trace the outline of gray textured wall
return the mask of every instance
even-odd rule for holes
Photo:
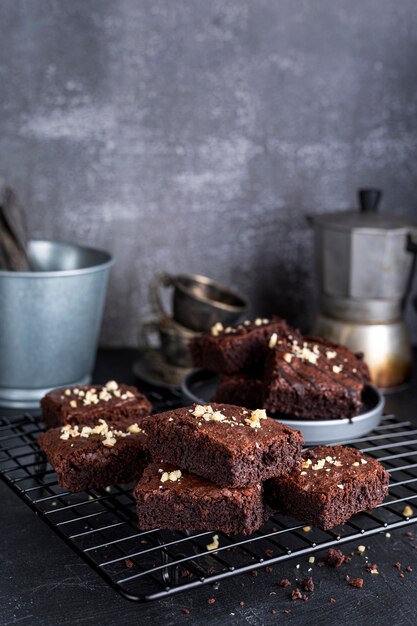
[[[101,342],[114,345],[135,344],[138,319],[148,313],[147,284],[161,270],[202,272],[233,286],[251,298],[254,309],[265,314],[275,310],[306,327],[312,318],[315,301],[312,268],[312,238],[304,219],[305,212],[348,207],[355,202],[355,188],[361,185],[378,185],[385,189],[384,208],[412,216],[417,205],[417,5],[415,0],[151,0],[21,0],[1,0],[0,74],[1,94],[0,133],[0,181],[15,185],[29,210],[32,236],[80,241],[109,249],[115,256]],[[409,321],[416,325],[416,316],[409,310]]]

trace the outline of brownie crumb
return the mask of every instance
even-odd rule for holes
[[[265,555],[270,558],[272,558],[274,554],[274,550],[272,549],[266,549],[265,551]]]
[[[252,572],[251,570],[251,575],[252,577],[256,577],[258,576],[258,572],[257,570],[253,570]]]
[[[126,567],[130,569],[134,567],[134,565],[133,561],[129,559],[125,559],[125,563]]]
[[[291,600],[296,601],[296,600],[300,600],[305,602],[309,599],[307,595],[301,593],[300,589],[297,588],[293,590],[292,591],[289,596]]]
[[[279,581],[278,584],[281,587],[290,587],[292,584],[290,580],[285,578]]]
[[[244,606],[245,604],[245,602],[244,601],[240,601],[239,604],[240,606]]]
[[[302,594],[300,590],[301,589],[296,588],[294,589],[293,589],[289,595],[290,599],[294,601],[300,599],[301,601],[302,597]]]
[[[405,577],[404,573],[400,572],[399,575],[400,578],[404,578]]]
[[[286,609],[284,611],[283,609],[283,614],[289,614],[290,612],[290,610]]]
[[[363,579],[361,578],[353,578],[355,579],[350,579],[348,582],[349,585],[356,588],[362,588],[363,586]]]
[[[412,568],[411,566],[407,566],[406,569],[407,572],[410,573],[414,570]]]
[[[207,600],[208,604],[214,604],[216,601],[216,599],[214,598],[210,598]]]
[[[392,566],[398,570],[402,569],[401,568],[401,563],[399,562],[397,562]]]
[[[190,609],[186,608],[183,608],[182,611],[183,614],[188,615],[190,614]]]
[[[310,575],[310,577],[307,577],[299,583],[302,588],[304,591],[313,592],[314,590],[314,584],[313,579]]]
[[[333,549],[329,549],[327,552],[327,556],[325,561],[329,566],[334,567],[340,567],[342,565],[347,561],[348,557],[347,557],[339,550]]]
[[[337,600],[333,597],[330,597],[328,600],[329,603],[335,603],[336,601]]]
[[[271,614],[276,614],[277,611],[275,609],[271,609],[270,613],[271,611]]]
[[[273,572],[273,568],[269,566],[265,567],[265,572],[267,573],[271,573]]]

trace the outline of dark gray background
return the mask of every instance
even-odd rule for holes
[[[84,242],[106,248],[116,255],[101,341],[108,345],[135,345],[138,320],[148,314],[147,285],[160,270],[202,272],[236,288],[252,300],[252,311],[266,314],[275,311],[306,327],[311,322],[315,303],[312,261],[312,239],[303,214],[355,205],[355,189],[364,184],[384,187],[384,207],[399,214],[415,215],[417,202],[417,5],[414,0],[300,0],[169,0],[35,1],[3,0],[0,5],[0,91],[0,182],[15,185],[28,209],[32,236]],[[409,320],[416,328],[416,316],[409,310]]]

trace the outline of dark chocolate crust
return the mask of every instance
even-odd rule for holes
[[[40,435],[38,443],[46,455],[57,475],[59,486],[72,492],[77,492],[92,488],[102,488],[120,483],[126,483],[139,479],[150,460],[145,444],[147,436],[142,432],[117,439],[113,447],[107,447],[103,445],[103,437],[96,434],[85,437],[72,437],[66,440],[61,439],[62,428],[51,429]]]
[[[268,503],[274,508],[301,521],[325,530],[328,530],[347,521],[350,517],[359,512],[369,510],[382,503],[388,492],[389,474],[378,461],[363,455],[359,450],[338,445],[333,447],[319,446],[304,451],[301,467],[294,470],[289,476],[268,481],[265,486],[265,493]]]
[[[220,486],[241,487],[259,483],[273,476],[288,474],[300,458],[303,440],[300,433],[270,418],[258,419],[259,427],[251,427],[252,412],[237,406],[213,403],[208,407],[194,406],[176,409],[147,418],[141,422],[141,426],[148,435],[148,447],[153,459],[162,458],[180,468],[197,474],[211,480]],[[209,412],[199,418],[193,414],[209,410],[221,418],[217,421],[211,419]]]
[[[163,463],[149,465],[133,492],[137,503],[138,525],[141,530],[150,530],[156,528],[176,530],[216,530],[231,534],[246,535],[255,532],[269,517],[271,510],[263,501],[261,484],[240,488],[221,488],[204,478],[182,471],[179,479],[161,481],[162,477],[177,469],[175,466]]]
[[[268,352],[265,365],[265,394],[262,406],[272,413],[283,413],[307,419],[325,419],[348,418],[358,414],[361,408],[361,395],[365,385],[369,380],[369,371],[361,356],[355,355],[346,347],[334,344],[321,338],[307,337],[301,340],[291,342],[283,341]]]
[[[41,401],[42,418],[48,428],[66,424],[95,425],[101,417],[110,424],[119,425],[120,427],[127,426],[151,413],[152,405],[148,400],[136,387],[119,384],[115,390],[111,381],[105,385],[89,385],[77,387],[71,387],[54,389],[43,397]],[[98,403],[92,402],[86,404],[85,399],[88,392],[99,399]],[[100,394],[109,399],[100,399]]]
[[[213,399],[214,402],[238,405],[247,408],[253,409],[263,406],[264,388],[264,383],[262,379],[256,378],[246,373],[237,373],[239,374],[223,375],[220,376],[216,393]]]
[[[259,367],[263,367],[263,362],[271,336],[276,333],[278,337],[299,337],[299,332],[291,328],[284,320],[274,317],[270,319],[259,319],[252,322],[247,321],[235,327],[229,327],[213,335],[212,331],[201,335],[191,340],[190,345],[194,366],[225,374],[230,374],[246,370],[255,370]]]

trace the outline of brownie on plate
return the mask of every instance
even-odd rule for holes
[[[190,341],[190,350],[193,358],[194,366],[225,374],[230,374],[248,369],[253,370],[262,365],[264,357],[269,345],[273,345],[282,338],[290,336],[291,338],[299,336],[299,332],[289,327],[285,321],[276,317],[269,319],[263,319],[259,318],[254,321],[246,321],[235,327],[224,327],[219,323],[213,326],[210,332],[202,334]]]
[[[220,375],[217,388],[213,401],[219,403],[233,404],[248,408],[254,409],[263,405],[264,388],[264,384],[263,380],[242,372],[236,374]]]
[[[277,344],[267,354],[265,366],[265,389],[263,407],[273,414],[278,412],[308,419],[323,419],[348,418],[358,414],[361,408],[361,395],[365,385],[369,380],[369,371],[361,355],[355,355],[346,347],[334,344],[321,338],[307,337]]]
[[[152,456],[156,460],[162,458],[180,468],[207,478],[220,486],[239,487],[256,484],[273,476],[288,474],[300,458],[303,440],[300,433],[266,416],[265,410],[247,410],[237,406],[213,403],[207,406],[197,405],[175,409],[141,420],[141,426],[148,435],[147,445]]]
[[[114,381],[109,381],[104,385],[89,385],[77,387],[71,387],[54,389],[43,397],[41,401],[42,419],[48,427],[52,427],[69,423],[86,425],[97,424],[99,418],[104,418],[108,423],[128,426],[139,419],[150,414],[152,406],[145,396],[135,387],[119,384]]]
[[[146,436],[136,423],[132,423],[126,429],[120,430],[111,427],[101,418],[96,426],[67,425],[49,430],[39,436],[38,443],[56,472],[60,486],[73,492],[77,492],[92,488],[102,488],[119,483],[125,483],[139,479],[150,460],[145,444]]]
[[[389,474],[378,461],[364,455],[356,449],[339,445],[334,447],[318,446],[304,451],[300,469],[296,468],[289,476],[269,480],[265,487],[267,500],[273,508],[278,509],[283,513],[322,529],[327,530],[345,522],[356,513],[369,510],[382,503],[388,492]]]
[[[133,493],[137,503],[138,525],[141,530],[147,530],[158,528],[176,530],[217,530],[232,534],[246,535],[255,532],[268,518],[272,512],[264,502],[262,496],[262,486],[258,484],[246,487],[232,489],[219,487],[210,481],[165,463],[155,463],[146,468]]]

